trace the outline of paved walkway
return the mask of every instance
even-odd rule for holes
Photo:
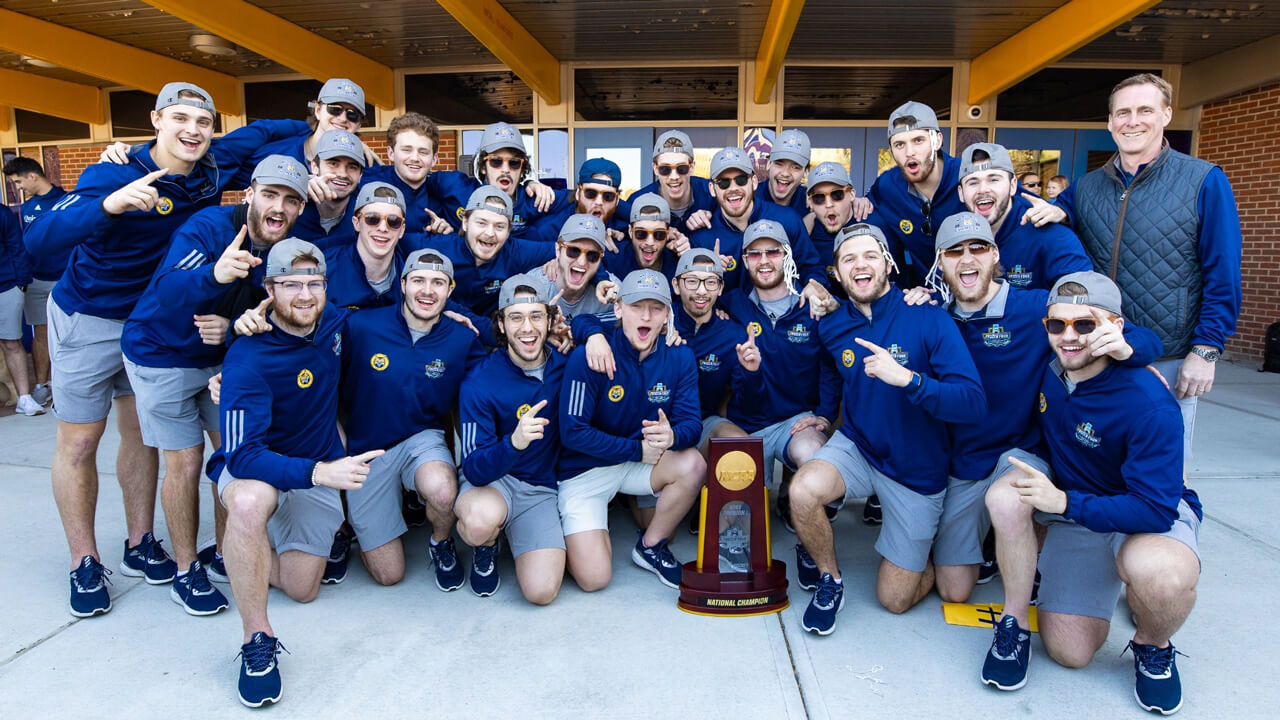
[[[1109,641],[1088,669],[1070,672],[1050,662],[1036,639],[1029,685],[1013,694],[982,687],[977,678],[990,631],[945,625],[936,595],[901,617],[884,612],[874,601],[874,530],[862,525],[854,506],[835,522],[848,597],[834,634],[821,639],[798,628],[808,594],[792,585],[792,608],[776,616],[713,620],[676,611],[674,593],[631,564],[625,551],[635,540],[630,520],[614,515],[615,579],[609,590],[588,596],[569,582],[549,608],[535,608],[520,600],[509,556],[500,565],[507,579],[495,597],[480,599],[464,589],[447,595],[436,590],[426,564],[425,531],[409,534],[410,571],[401,586],[378,589],[357,562],[343,585],[323,587],[318,601],[303,607],[272,591],[270,615],[290,655],[284,655],[285,701],[268,712],[275,718],[329,717],[350,712],[368,716],[488,717],[741,718],[943,717],[1137,718],[1143,715],[1132,698],[1132,661],[1120,652],[1132,631],[1127,612],[1118,612]],[[145,717],[246,713],[234,699],[240,627],[235,609],[211,618],[190,618],[169,600],[167,589],[114,574],[114,609],[107,616],[77,621],[67,613],[66,547],[48,486],[55,422],[47,417],[0,419],[0,578],[0,718],[64,716]],[[1280,637],[1275,628],[1280,567],[1280,405],[1280,375],[1254,373],[1252,366],[1223,365],[1214,392],[1200,405],[1192,477],[1207,509],[1201,537],[1204,566],[1198,607],[1177,640],[1186,695],[1182,717],[1259,717],[1280,706],[1280,688],[1268,665]],[[123,521],[111,436],[100,451],[99,541],[109,568],[119,562]],[[793,538],[778,527],[773,538],[777,556],[793,565]],[[673,546],[678,558],[692,558],[694,539],[683,534]],[[999,600],[999,582],[979,588],[976,600]]]

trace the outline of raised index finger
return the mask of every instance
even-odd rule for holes
[[[885,352],[883,348],[873,343],[862,338],[855,337],[854,341],[858,344],[870,350],[875,353]]]
[[[1024,191],[1020,194],[1026,199],[1030,201],[1034,204],[1048,204],[1041,196],[1035,194],[1028,191]]]
[[[546,406],[548,401],[543,399],[531,407],[525,414],[526,417],[534,416]]]
[[[159,168],[134,181],[134,184],[145,185],[149,185],[169,172],[166,168]]]

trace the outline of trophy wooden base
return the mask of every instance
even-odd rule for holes
[[[774,559],[768,570],[741,573],[700,572],[693,561],[684,564],[678,604],[679,609],[694,614],[723,617],[728,616],[736,617],[762,615],[780,612],[788,607],[786,563]]]

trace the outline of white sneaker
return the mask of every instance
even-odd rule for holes
[[[33,399],[31,395],[24,395],[19,397],[16,407],[16,412],[28,416],[33,416],[42,414],[45,412],[44,408]]]
[[[52,401],[52,391],[48,384],[37,384],[31,392],[31,396],[36,403],[42,406],[46,406]]]

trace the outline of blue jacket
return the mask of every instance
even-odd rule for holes
[[[506,475],[510,475],[528,484],[556,488],[556,467],[561,448],[558,412],[562,379],[567,360],[557,351],[548,351],[541,380],[530,376],[513,363],[506,349],[500,349],[487,357],[462,384],[459,400],[463,469],[467,482],[477,486],[484,486]],[[548,401],[538,416],[550,419],[541,438],[533,441],[523,450],[516,450],[512,444],[512,435],[525,411],[542,400]]]
[[[6,207],[0,207],[0,292],[5,292],[17,286],[26,287],[32,281],[32,268],[23,241],[21,224],[18,216]]]
[[[868,319],[849,301],[841,301],[839,308],[818,322],[818,336],[830,359],[836,363],[843,380],[844,422],[838,430],[854,442],[871,465],[888,477],[917,493],[929,495],[943,491],[947,487],[950,445],[947,423],[980,423],[988,408],[979,375],[957,327],[945,310],[933,305],[907,306],[900,291],[892,289],[871,304],[872,316]],[[859,337],[886,349],[903,365],[921,376],[918,387],[896,387],[865,374],[863,360],[872,352],[853,341]]]
[[[228,350],[224,365],[220,405],[222,446],[210,461],[208,475],[216,479],[224,464],[234,478],[261,480],[283,491],[310,488],[313,465],[346,456],[337,427],[338,388],[346,311],[331,307],[324,309],[315,332],[301,338],[279,329],[239,340]]]
[[[652,353],[642,362],[619,326],[608,338],[617,364],[613,380],[588,368],[584,347],[575,348],[569,358],[559,399],[559,414],[562,448],[557,477],[562,481],[594,468],[641,460],[643,452],[643,420],[658,420],[658,409],[664,410],[676,438],[671,450],[682,450],[695,446],[701,434],[697,377],[692,351],[685,347],[668,347],[660,340]]]
[[[230,189],[240,189],[248,187],[252,178],[252,171],[260,161],[273,154],[285,155],[294,158],[300,162],[308,174],[312,170],[305,152],[305,144],[314,132],[306,121],[287,119],[260,119],[227,134],[224,138],[237,138],[237,133],[266,139],[252,147],[246,161],[232,171],[233,177],[229,185]]]
[[[398,176],[393,165],[376,165],[365,169],[361,179],[361,186],[374,181],[386,182],[401,190],[406,202],[406,236],[411,233],[424,233],[433,221],[427,213],[428,209],[443,218],[440,212],[441,207],[439,201],[429,191],[429,182],[425,180],[418,188],[413,188]]]
[[[705,210],[712,213],[717,212],[718,204],[710,190],[710,179],[698,177],[689,178],[691,193],[691,201],[687,207],[680,212],[672,211],[671,225],[687,235],[691,233],[687,226],[687,220],[694,213],[700,210]],[[646,193],[652,193],[661,196],[660,187],[660,181],[656,180],[648,185],[634,192],[630,197],[637,198]],[[615,216],[626,219],[630,217],[631,204],[629,200],[620,200]]]
[[[509,238],[491,261],[478,265],[467,244],[464,236],[458,233],[442,235],[413,233],[404,235],[396,249],[405,257],[417,249],[430,248],[447,256],[453,264],[455,286],[451,299],[479,315],[487,316],[496,310],[501,283],[510,276],[537,268],[555,256],[555,245],[516,238]]]
[[[1019,224],[1023,214],[1032,207],[1029,201],[1019,195],[1014,198],[995,239],[1000,252],[1000,263],[1005,269],[1008,282],[1016,287],[1051,289],[1058,278],[1073,272],[1093,270],[1093,266],[1078,238],[1068,227],[1054,223],[1038,228],[1033,223]]]
[[[1066,492],[1068,501],[1065,517],[1095,532],[1160,533],[1170,530],[1178,515],[1178,502],[1184,499],[1201,518],[1202,510],[1198,495],[1183,483],[1183,423],[1178,404],[1167,388],[1147,370],[1111,364],[1098,375],[1077,385],[1070,394],[1055,360],[1043,373],[1039,409],[1040,422],[1049,450],[1057,486]]]
[[[72,251],[68,248],[60,252],[40,255],[30,255],[33,277],[38,280],[53,281],[60,280]],[[48,210],[66,193],[61,187],[53,185],[48,193],[38,196],[32,196],[22,203],[20,211],[23,230],[27,228],[35,219]]]
[[[793,193],[787,203],[780,203],[772,197],[767,179],[763,182],[759,183],[755,192],[755,202],[760,203],[772,203],[792,210],[803,218],[810,212],[807,202],[807,190],[805,185],[801,184]]]
[[[803,287],[811,278],[826,286],[828,282],[826,268],[814,247],[803,221],[796,213],[775,203],[754,202],[748,225],[762,219],[770,219],[780,223],[787,233],[799,277],[798,286]],[[710,227],[695,231],[690,237],[691,246],[714,250],[718,239],[720,254],[733,257],[732,266],[726,269],[724,276],[726,289],[751,289],[750,276],[742,266],[742,245],[744,233],[728,222],[719,208],[713,214]]]
[[[398,252],[393,254],[389,274],[391,278],[390,288],[380,294],[370,284],[366,276],[365,264],[359,253],[356,245],[352,244],[324,250],[327,268],[328,292],[328,303],[353,309],[368,309],[400,304],[402,296],[400,275],[404,262]]]
[[[958,194],[960,159],[940,151],[939,156],[943,163],[943,176],[931,200],[926,203],[913,193],[901,169],[895,166],[880,175],[872,185],[869,196],[876,208],[876,214],[868,220],[885,230],[885,235],[910,252],[914,262],[922,266],[921,272],[930,265],[935,254],[934,234],[945,218],[967,210]],[[929,207],[928,222],[925,217],[924,207]]]
[[[354,213],[355,199],[354,194],[348,200],[344,213],[335,225],[327,231],[322,224],[317,207],[314,203],[308,202],[299,216],[292,230],[291,235],[311,242],[327,255],[331,250],[355,245],[357,234],[352,221]]]
[[[570,202],[565,206],[554,209],[536,220],[526,225],[523,239],[536,242],[553,244],[557,241],[559,233],[570,216],[577,213],[577,207],[576,202]],[[610,220],[604,222],[606,229],[619,231],[625,235],[628,227],[628,216],[621,212],[621,203]]]
[[[428,175],[426,182],[428,191],[439,207],[432,210],[452,225],[456,231],[460,231],[466,204],[472,193],[484,185],[478,179],[470,177],[459,171],[435,171]],[[528,196],[525,185],[521,184],[515,188],[511,226],[511,237],[524,237],[530,224],[547,214],[556,213],[575,203],[573,192],[568,190],[556,190],[554,203],[545,214],[537,209],[533,198]]]
[[[791,310],[773,321],[756,302],[757,294],[753,288],[749,293],[742,291],[727,291],[719,300],[731,317],[755,334],[755,341],[761,356],[760,370],[755,373],[742,373],[743,383],[730,397],[727,418],[748,432],[754,432],[804,412],[812,412],[833,422],[837,416],[840,379],[835,367],[818,342],[818,322],[810,318],[808,306],[800,307],[796,295]],[[745,333],[737,342],[746,341]]]
[[[733,320],[722,320],[713,313],[708,321],[699,328],[695,322],[684,310],[682,306],[677,304],[673,308],[675,326],[694,354],[698,370],[698,388],[702,418],[723,414],[721,408],[729,397],[730,391],[747,392],[748,387],[758,392],[762,382],[759,377],[760,372],[751,373],[742,368],[739,362],[736,346],[746,340],[746,326]]]
[[[632,240],[627,239],[618,243],[618,253],[606,252],[604,256],[603,264],[606,270],[620,279],[635,270],[642,269],[636,255]],[[679,259],[677,255],[669,250],[664,249],[661,253],[661,266],[656,269],[670,281],[674,278]]]
[[[414,343],[401,307],[397,305],[352,313],[347,322],[342,358],[342,378],[341,391],[348,445],[352,455],[375,449],[388,449],[424,429],[446,429],[447,419],[457,400],[459,387],[470,369],[486,356],[475,332],[445,316],[423,337]]]

